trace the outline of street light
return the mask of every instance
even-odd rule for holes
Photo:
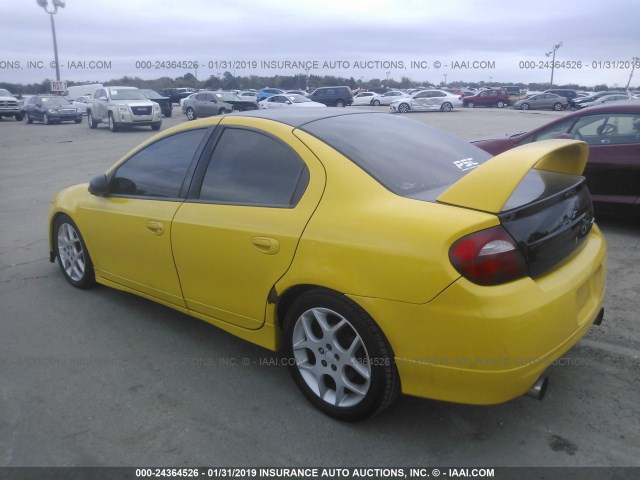
[[[444,78],[444,85],[446,88],[447,84],[447,75],[449,74],[443,74]]]
[[[632,69],[630,75],[625,91],[629,91],[630,84],[635,68],[636,64],[640,64],[640,57],[633,57],[632,60]]]
[[[545,54],[547,57],[552,56],[552,69],[551,75],[550,88],[554,87],[553,86],[553,80],[555,64],[555,58],[556,52],[559,48],[563,46],[563,42],[559,42],[558,44],[554,45],[552,51],[548,52]]]
[[[37,4],[45,10],[50,16],[52,30],[54,50],[55,61],[56,69],[56,80],[60,82],[60,74],[58,58],[57,44],[55,28],[54,20],[53,16],[58,12],[58,8],[65,8],[65,0],[52,0],[53,10],[49,12],[48,5],[48,0],[36,0]]]
[[[389,80],[389,76],[391,72],[392,71],[387,71],[386,74],[386,83],[385,87],[388,87]]]

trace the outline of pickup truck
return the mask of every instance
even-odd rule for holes
[[[101,123],[106,123],[111,131],[115,132],[124,127],[137,126],[149,126],[154,130],[159,130],[162,122],[160,106],[146,97],[141,91],[134,87],[125,87],[112,86],[97,89],[87,105],[87,115],[89,128],[95,129]]]
[[[15,98],[8,90],[4,89],[0,89],[0,120],[4,117],[14,117],[16,120],[21,121],[23,117],[22,110],[22,102]]]

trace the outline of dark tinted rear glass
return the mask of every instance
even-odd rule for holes
[[[330,145],[359,166],[389,190],[399,195],[423,200],[434,201],[437,195],[461,178],[469,171],[489,159],[491,155],[464,141],[421,123],[398,115],[382,114],[358,114],[327,118],[305,124],[301,128]]]

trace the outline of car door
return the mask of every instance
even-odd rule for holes
[[[584,173],[587,179],[587,184],[594,199],[599,202],[613,202],[631,205],[640,203],[640,113],[604,113],[584,116],[577,121],[570,132],[576,138],[586,141],[589,145],[589,157]]]
[[[28,114],[29,118],[34,119],[41,120],[43,116],[36,105],[42,102],[41,98],[37,96],[33,96],[35,97],[30,98],[28,102],[24,107],[25,114]]]
[[[106,89],[98,89],[94,94],[94,100],[92,104],[93,113],[93,117],[104,121],[108,118],[107,105],[107,98],[108,98]]]
[[[218,128],[215,148],[199,167],[188,200],[177,210],[172,227],[173,252],[187,306],[194,313],[248,329],[258,329],[263,325],[267,300],[274,285],[287,271],[293,259],[298,242],[306,225],[321,197],[325,182],[324,171],[317,159],[291,131],[291,127],[276,123],[263,127],[265,120],[225,117]]]
[[[209,93],[202,93],[196,95],[194,101],[194,109],[197,117],[205,117],[217,115],[219,110],[218,105],[218,101],[217,97],[213,94]]]
[[[426,91],[416,94],[411,100],[411,108],[417,110],[423,110],[427,109],[428,101],[430,96],[430,92]]]
[[[183,184],[201,148],[207,129],[201,129],[183,131],[161,139],[139,150],[109,173],[108,195],[99,197],[92,197],[92,204],[85,207],[92,212],[84,218],[85,230],[90,233],[87,240],[96,271],[101,277],[118,285],[124,286],[165,303],[185,307],[171,249],[171,222],[186,193]]]

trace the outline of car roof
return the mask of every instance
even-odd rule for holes
[[[620,101],[587,107],[589,113],[640,113],[640,101],[634,100],[630,100],[628,101]],[[571,116],[579,116],[584,113],[587,109],[582,109],[568,115]]]

